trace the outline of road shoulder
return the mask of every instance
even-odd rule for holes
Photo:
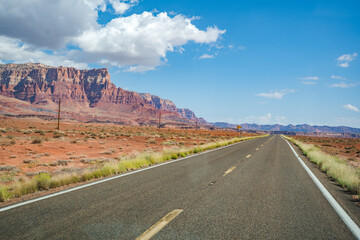
[[[302,160],[305,164],[313,173],[335,199],[339,204],[347,213],[358,226],[360,225],[360,201],[352,194],[348,191],[343,188],[323,172],[320,169],[315,163],[311,162],[295,144],[289,141],[288,141]]]

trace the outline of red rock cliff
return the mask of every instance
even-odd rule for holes
[[[61,97],[62,106],[79,112],[86,108],[93,108],[100,109],[101,111],[133,114],[128,116],[134,118],[138,118],[138,122],[156,118],[161,111],[163,117],[183,123],[187,121],[196,119],[195,114],[189,110],[178,109],[172,101],[162,99],[156,96],[148,94],[142,94],[118,88],[111,82],[109,73],[107,69],[80,70],[70,67],[52,67],[37,63],[29,63],[25,64],[0,64],[0,95],[16,98],[38,106],[55,106]]]

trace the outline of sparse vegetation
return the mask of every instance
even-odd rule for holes
[[[68,165],[68,161],[66,160],[58,160],[49,164],[51,165],[49,166],[56,166],[60,165],[63,166]]]
[[[287,137],[285,138],[291,141],[301,149],[305,156],[307,156],[310,160],[318,165],[321,170],[336,181],[343,187],[354,193],[360,194],[360,181],[359,170],[347,164],[345,159],[337,156],[333,156],[324,152],[318,147],[312,144],[303,143],[303,142],[296,140],[292,138]]]
[[[28,130],[23,130],[23,134],[30,134],[34,132],[30,129],[26,129]]]
[[[0,146],[10,146],[16,144],[16,141],[14,139],[8,140],[2,139],[0,142]]]
[[[31,142],[33,144],[41,144],[43,141],[44,140],[38,137],[34,137]]]
[[[180,157],[184,157],[190,154],[204,151],[224,146],[238,142],[255,138],[262,137],[260,136],[254,137],[235,138],[228,140],[224,140],[213,143],[209,143],[193,148],[176,148],[166,149],[162,152],[134,153],[126,157],[122,157],[118,160],[112,159],[86,159],[84,158],[80,161],[92,163],[90,161],[99,162],[102,164],[100,168],[90,169],[77,173],[66,173],[52,177],[49,173],[44,172],[36,173],[37,175],[32,179],[24,181],[19,181],[10,185],[0,187],[0,201],[5,201],[11,198],[18,197],[41,190],[44,190],[70,184],[72,183],[83,182],[96,178],[105,177],[112,175],[145,167],[172,159],[176,159]],[[59,160],[53,163],[57,165],[62,165],[63,161],[67,164],[66,160]]]
[[[0,171],[13,171],[17,172],[21,171],[15,166],[3,165],[1,166],[0,167]]]

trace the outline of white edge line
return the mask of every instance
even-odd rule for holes
[[[189,156],[178,159],[165,162],[154,165],[144,168],[136,170],[130,172],[115,176],[100,180],[79,186],[62,191],[54,193],[48,195],[33,199],[22,202],[7,206],[7,207],[0,208],[0,212],[2,212],[15,208],[32,203],[50,198],[71,192],[102,183],[130,175],[144,171],[154,168],[184,160],[204,154],[223,149],[232,146],[245,142],[247,140],[244,140],[239,142],[225,146],[209,150]],[[252,139],[247,139],[250,140],[256,139],[258,138],[254,138]]]
[[[296,152],[288,141],[282,137],[290,147],[296,157],[300,163],[309,175],[313,181],[333,208],[346,225],[357,239],[360,239],[360,230],[358,226],[350,217],[334,198],[323,185],[312,172],[305,164]]]

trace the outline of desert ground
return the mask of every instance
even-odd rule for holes
[[[357,168],[360,167],[360,138],[349,138],[327,137],[321,137],[299,136],[290,136],[293,138],[309,144],[313,144],[317,146],[322,150],[327,153],[341,157],[346,159],[347,163]]]
[[[49,173],[54,176],[61,173],[82,171],[86,168],[94,168],[109,161],[120,160],[132,154],[137,154],[141,152],[154,152],[161,151],[165,148],[177,148],[200,145],[210,142],[233,138],[240,135],[232,131],[215,131],[199,129],[158,129],[154,127],[138,126],[126,126],[111,124],[85,123],[66,121],[61,121],[60,131],[56,130],[57,121],[47,121],[36,118],[11,118],[1,115],[0,120],[0,183],[4,185],[23,178],[30,178],[42,172]],[[253,134],[241,133],[241,136],[250,136]]]

